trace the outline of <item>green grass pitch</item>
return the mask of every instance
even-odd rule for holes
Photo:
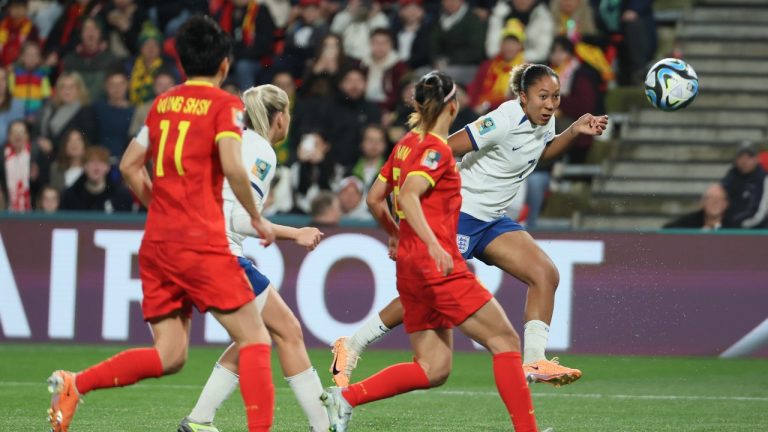
[[[583,369],[584,377],[574,384],[557,389],[541,384],[534,385],[532,391],[540,428],[553,427],[556,432],[599,431],[768,431],[768,363],[764,360],[722,360],[711,358],[586,356],[567,355],[562,358],[564,364]],[[454,372],[446,385],[437,389],[412,393],[357,408],[351,424],[351,431],[508,431],[512,429],[501,401],[495,392],[489,355],[481,353],[460,353],[455,356]],[[129,388],[96,391],[88,395],[81,405],[71,428],[72,432],[101,431],[175,431],[177,423],[191,409],[221,348],[197,348],[191,349],[189,362],[180,374],[158,380],[150,380]],[[56,368],[78,370],[117,352],[122,347],[2,344],[0,348],[0,431],[47,431],[45,413],[49,400],[44,379]],[[273,431],[306,431],[309,427],[283,379],[275,358],[276,411]],[[410,360],[409,352],[371,351],[364,354],[354,377],[362,378],[391,363]],[[240,397],[237,393],[219,411],[216,423],[223,432],[245,431],[245,420]],[[310,354],[324,382],[331,383],[327,370],[330,352],[314,349]]]

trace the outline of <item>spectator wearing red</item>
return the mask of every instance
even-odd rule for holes
[[[475,78],[468,87],[468,92],[470,99],[470,104],[479,115],[495,109],[509,98],[509,82],[512,69],[524,62],[523,42],[526,40],[523,25],[518,21],[513,19],[505,31],[501,43],[501,48],[498,55],[491,59],[483,61],[478,69]]]
[[[6,7],[6,15],[0,22],[0,66],[7,67],[16,61],[20,54],[22,45],[27,41],[38,42],[38,31],[31,19],[27,15],[28,9],[27,0],[10,0]]]
[[[45,63],[52,67],[58,65],[60,59],[67,55],[70,51],[74,50],[79,42],[80,29],[83,22],[83,17],[97,17],[103,8],[102,0],[65,0],[64,9],[52,29],[45,42],[44,51],[46,55]]]
[[[233,68],[234,77],[240,90],[245,90],[262,81],[260,74],[262,70],[262,65],[266,62],[270,63],[275,40],[274,35],[276,27],[267,5],[256,0],[225,0],[211,6],[212,15],[224,31],[233,37],[235,62]]]
[[[400,60],[398,55],[394,48],[393,34],[388,29],[375,29],[370,36],[370,50],[368,55],[363,59],[361,64],[366,73],[366,87],[365,98],[370,102],[377,103],[382,110],[387,112],[394,109],[398,99],[400,83],[409,71],[407,64]]]
[[[31,195],[31,184],[34,179],[36,170],[32,161],[30,139],[29,132],[25,123],[19,119],[9,124],[8,133],[8,140],[3,149],[2,178],[5,188],[4,192],[7,197],[8,210],[14,212],[26,212],[32,209]]]
[[[73,51],[63,58],[63,70],[70,72],[78,72],[83,79],[89,94],[93,101],[99,100],[104,94],[104,79],[108,70],[117,66],[118,59],[108,50],[108,44],[103,37],[102,23],[96,18],[87,17],[83,22],[80,33],[80,42]]]

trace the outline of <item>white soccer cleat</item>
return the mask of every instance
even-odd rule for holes
[[[320,397],[321,401],[325,407],[329,417],[330,425],[329,432],[346,432],[348,424],[351,418],[353,408],[342,395],[342,388],[333,386],[326,389]]]

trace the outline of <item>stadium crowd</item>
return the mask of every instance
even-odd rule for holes
[[[548,63],[560,75],[562,100],[557,120],[565,127],[584,113],[604,113],[603,96],[610,84],[638,84],[656,49],[656,33],[651,0],[550,0],[246,0],[76,0],[42,1],[10,0],[4,3],[0,27],[0,140],[3,144],[0,167],[0,209],[14,212],[72,210],[110,212],[143,210],[121,181],[116,165],[131,137],[139,131],[155,96],[186,79],[175,55],[174,34],[187,18],[199,13],[210,14],[235,39],[234,65],[223,88],[235,94],[256,84],[273,83],[290,94],[293,119],[289,136],[276,147],[279,163],[266,213],[310,213],[318,223],[333,224],[343,217],[369,219],[364,196],[393,145],[405,132],[414,80],[433,67],[447,72],[461,84],[461,110],[452,128],[452,132],[498,106],[508,97],[509,71],[522,62]],[[547,167],[540,168],[529,184],[530,219],[540,211],[548,182]],[[592,139],[583,135],[566,156],[569,163],[583,163]]]

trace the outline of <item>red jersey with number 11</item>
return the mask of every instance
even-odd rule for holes
[[[241,138],[243,126],[243,106],[240,99],[206,82],[188,81],[158,96],[150,109],[145,127],[136,139],[148,146],[147,158],[152,160],[153,196],[148,212],[144,240],[191,243],[201,245],[228,245],[225,233],[222,196],[224,177],[218,152],[217,141],[224,137]]]
[[[421,196],[420,204],[427,222],[443,248],[453,257],[454,267],[453,275],[468,270],[457,246],[456,240],[459,212],[461,205],[461,181],[451,149],[443,139],[436,135],[429,133],[422,139],[418,133],[410,132],[397,143],[380,173],[379,179],[389,184],[395,197],[395,209],[400,220],[400,237],[396,262],[398,278],[409,279],[436,279],[444,277],[437,271],[436,262],[429,254],[427,248],[409,224],[404,214],[397,206],[397,195],[408,177],[413,176],[421,176],[430,183],[431,188]]]

